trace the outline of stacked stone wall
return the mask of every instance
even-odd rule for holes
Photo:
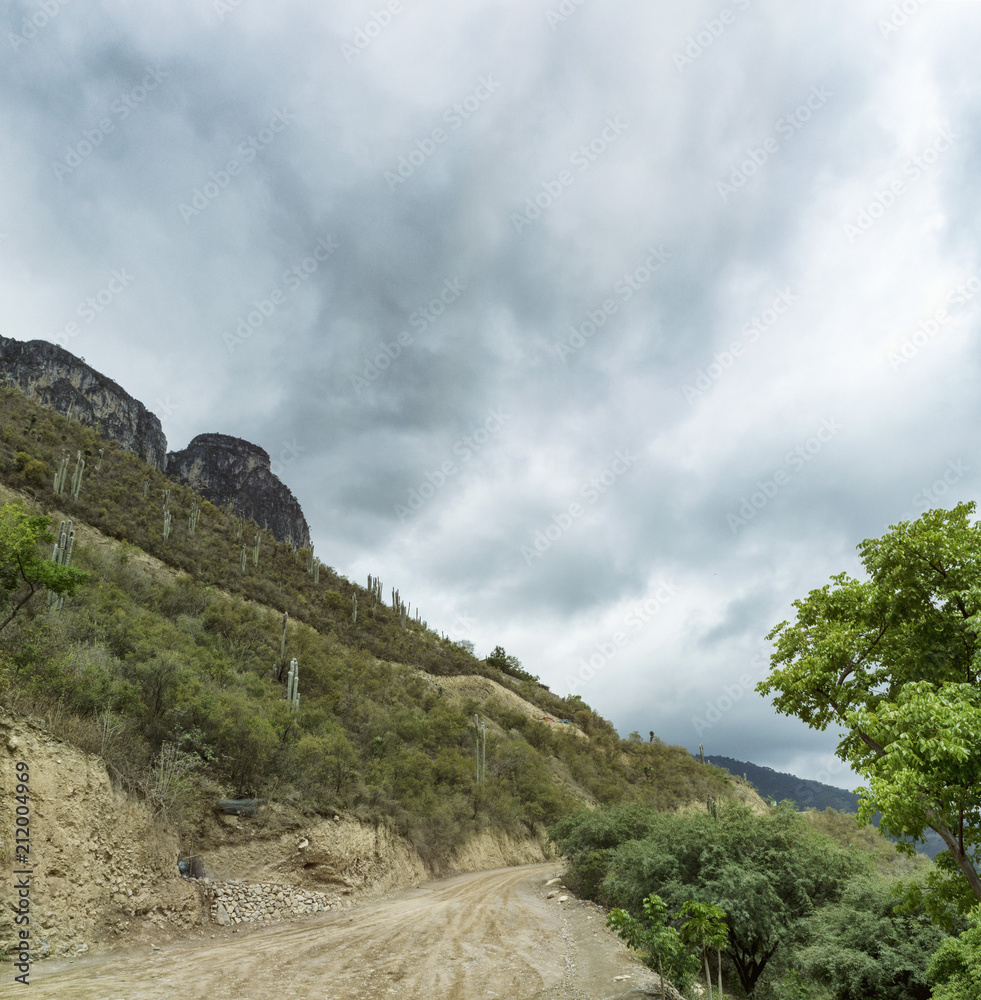
[[[200,882],[208,904],[211,921],[221,926],[225,926],[247,922],[256,923],[267,923],[315,913],[326,912],[339,905],[338,900],[323,893],[303,889],[296,886],[238,881],[209,881]]]

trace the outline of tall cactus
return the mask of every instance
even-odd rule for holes
[[[200,515],[200,505],[194,502],[189,519],[189,533],[192,537],[195,533],[196,528]]]
[[[69,462],[69,456],[67,450],[63,450],[63,455],[55,475],[54,486],[54,493],[60,495],[64,492]]]
[[[75,537],[72,520],[67,521],[61,520],[51,559],[56,564],[66,566],[70,564],[73,552]],[[64,596],[49,592],[48,597],[48,606],[59,610],[64,605]]]
[[[253,549],[253,564],[257,567],[259,562],[260,540],[260,535],[256,532]]]
[[[101,467],[104,455],[104,448],[99,448],[98,459],[95,468],[94,472],[98,473],[101,471]]]
[[[241,557],[240,561],[241,571],[244,572],[246,568],[247,556],[247,548],[243,543],[241,550]]]
[[[171,532],[172,520],[172,515],[170,509],[164,509],[163,515],[164,519],[163,526],[163,538],[166,542],[168,540]]]
[[[82,477],[85,466],[85,461],[82,455],[82,451],[77,451],[76,467],[72,479],[71,489],[73,498],[78,500]]]
[[[291,660],[287,677],[287,683],[286,698],[291,711],[297,713],[299,702],[298,679],[298,662],[295,658]]]
[[[288,612],[283,613],[279,658],[272,670],[273,676],[276,681],[281,681],[287,668],[286,651],[286,641],[288,617]]]
[[[147,499],[149,494],[150,482],[149,478],[145,478],[143,485],[143,499]]]
[[[355,591],[352,596],[352,603],[353,607],[352,614],[352,623],[356,624],[357,618],[358,605],[357,598],[357,592]]]

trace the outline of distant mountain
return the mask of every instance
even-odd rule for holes
[[[788,773],[778,772],[770,768],[717,755],[706,756],[706,760],[734,775],[744,776],[757,790],[763,799],[779,801],[791,799],[801,811],[810,808],[821,810],[830,807],[842,812],[854,813],[858,812],[858,796],[851,792],[813,780],[800,778]],[[947,847],[937,833],[929,830],[923,844],[918,846],[918,851],[933,858]],[[874,823],[878,826],[878,815]]]
[[[786,799],[792,799],[800,810],[811,808],[822,810],[829,807],[845,812],[858,812],[858,796],[851,792],[813,780],[803,779],[788,773],[778,772],[770,768],[717,755],[706,756],[706,760],[736,775],[745,775],[764,799],[780,801]]]

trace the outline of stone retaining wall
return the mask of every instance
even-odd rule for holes
[[[338,900],[323,893],[310,891],[294,886],[266,883],[257,883],[233,881],[209,881],[200,884],[206,893],[211,921],[221,926],[250,922],[264,923],[293,918],[299,916],[327,911],[339,905]]]

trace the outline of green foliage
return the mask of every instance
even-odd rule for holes
[[[746,991],[752,991],[773,955],[797,942],[815,908],[838,898],[841,882],[868,867],[868,860],[845,851],[813,829],[799,813],[781,809],[765,816],[755,816],[744,808],[727,803],[716,820],[706,815],[667,815],[641,809],[611,809],[607,815],[580,815],[562,820],[551,831],[563,852],[571,859],[572,878],[591,851],[606,849],[606,876],[599,888],[599,900],[639,914],[645,897],[657,892],[673,910],[691,899],[715,905],[728,914],[729,938],[727,954]]]
[[[806,943],[795,955],[795,963],[810,980],[824,986],[831,1000],[925,1000],[929,995],[926,964],[927,958],[945,939],[945,935],[935,926],[922,908],[904,912],[897,910],[897,897],[890,882],[881,876],[861,876],[848,881],[844,886],[839,900],[818,910],[808,924]]]
[[[693,982],[699,963],[698,957],[692,953],[680,932],[669,924],[668,906],[657,894],[651,894],[641,901],[640,916],[634,917],[621,908],[613,909],[608,916],[608,926],[632,948],[639,952],[644,962],[682,992],[686,992]]]
[[[9,604],[6,616],[0,610],[0,631],[9,625],[39,589],[46,589],[53,593],[72,596],[85,578],[85,574],[77,569],[56,564],[40,555],[38,547],[54,543],[55,538],[49,527],[49,520],[45,515],[30,515],[22,503],[13,502],[0,506],[0,599]]]
[[[578,697],[562,698],[543,687],[501,648],[485,662],[474,658],[472,646],[437,635],[411,619],[402,627],[395,611],[323,565],[317,584],[305,560],[268,533],[209,503],[86,427],[35,406],[15,389],[0,389],[0,480],[21,489],[33,461],[55,470],[63,453],[103,457],[76,499],[69,490],[54,498],[50,473],[36,489],[37,503],[55,505],[78,525],[90,524],[115,541],[76,545],[71,577],[43,577],[75,592],[75,600],[56,613],[34,601],[0,633],[0,699],[24,712],[45,717],[59,734],[104,757],[114,778],[148,796],[162,810],[183,786],[158,768],[165,745],[201,760],[194,786],[221,796],[256,795],[288,801],[311,813],[340,811],[396,827],[436,864],[473,832],[490,827],[520,836],[536,834],[587,799],[673,807],[727,793],[726,779],[712,768],[699,768],[681,748],[626,743]],[[463,704],[419,676],[419,669],[438,676],[481,674],[529,700],[553,718],[571,718],[582,733],[547,725],[491,700]],[[280,661],[283,612],[288,612],[286,654],[301,664],[303,695],[298,713],[290,712],[272,669]],[[478,788],[474,782],[472,713],[487,719],[487,782]],[[32,565],[41,575],[59,571],[38,552],[48,520],[34,522]],[[241,544],[261,538],[261,565],[241,567]],[[173,525],[164,543],[161,512],[165,494]],[[352,622],[352,596],[359,594],[358,622]],[[179,794],[171,811],[184,815]]]
[[[781,622],[767,637],[777,640],[769,677],[757,687],[761,693],[773,694],[776,708],[820,729],[836,724],[846,730],[837,753],[867,779],[860,814],[866,821],[877,811],[882,813],[881,831],[901,838],[909,849],[928,827],[938,832],[948,846],[946,876],[935,887],[953,902],[981,899],[977,854],[981,846],[981,814],[977,808],[981,791],[981,650],[976,639],[981,612],[981,524],[969,522],[974,503],[926,513],[915,522],[902,522],[881,538],[866,540],[858,547],[869,579],[860,581],[841,573],[828,585],[793,603],[797,613],[795,623]]]
[[[958,937],[946,940],[929,961],[929,975],[931,980],[937,984],[931,995],[934,1000],[976,1000],[981,994],[981,906],[976,906],[969,915],[969,928]]]

